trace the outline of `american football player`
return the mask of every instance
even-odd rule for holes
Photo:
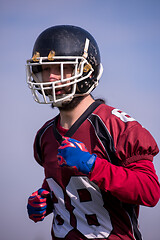
[[[44,30],[38,37],[34,45],[31,59],[27,60],[27,83],[36,102],[42,104],[49,104],[59,109],[59,114],[48,121],[37,131],[34,143],[34,158],[44,169],[45,175],[43,184],[29,197],[27,206],[29,218],[36,222],[44,220],[47,215],[53,212],[52,240],[64,239],[69,240],[103,239],[114,240],[123,239],[142,240],[138,224],[139,205],[151,207],[156,205],[160,196],[160,187],[153,163],[153,158],[160,151],[152,135],[133,118],[121,110],[107,105],[102,99],[95,100],[91,94],[98,84],[103,71],[98,45],[92,35],[87,31],[79,27],[67,25],[57,25]]]

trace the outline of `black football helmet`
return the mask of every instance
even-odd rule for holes
[[[100,58],[100,53],[97,44],[95,40],[90,33],[83,29],[79,27],[67,25],[59,25],[47,29],[40,34],[35,42],[31,59],[27,60],[27,81],[28,85],[31,90],[33,95],[36,102],[41,103],[51,103],[55,106],[60,106],[64,102],[70,102],[74,97],[88,94],[97,86],[103,71],[103,69]],[[58,64],[60,68],[61,79],[56,81],[50,82],[44,82],[42,75],[42,65],[48,64]],[[64,78],[63,69],[64,64],[71,64],[73,67],[73,72],[71,78]],[[69,85],[71,86],[70,91],[66,94],[56,95],[56,89],[60,87],[64,88]]]

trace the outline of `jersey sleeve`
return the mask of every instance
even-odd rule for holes
[[[126,119],[129,121],[124,121],[117,117],[113,116],[105,124],[111,135],[113,139],[115,154],[118,160],[118,166],[116,166],[110,162],[104,159],[97,157],[93,171],[90,174],[90,180],[95,182],[99,186],[101,190],[109,191],[116,197],[120,200],[127,203],[150,206],[154,206],[158,201],[160,197],[160,187],[158,179],[153,163],[153,158],[159,151],[158,147],[154,139],[150,133],[137,122],[133,119],[131,119],[128,115]]]
[[[117,140],[118,141],[115,140],[116,149],[116,153],[117,157],[121,160],[123,166],[124,165],[125,166],[133,162],[143,159],[153,161],[153,157],[158,154],[159,150],[157,145],[154,139],[150,133],[144,128],[139,124],[136,121],[136,124],[132,126],[121,134],[120,135]]]
[[[44,161],[42,147],[42,139],[44,134],[49,127],[53,127],[52,126],[54,122],[55,118],[53,119],[52,119],[46,122],[38,131],[35,137],[34,143],[33,145],[34,157],[37,162],[42,166],[43,166]]]
[[[104,159],[96,158],[95,166],[89,177],[91,181],[95,182],[101,190],[106,192],[109,191],[122,202],[133,204],[149,206],[155,206],[160,198],[160,187],[156,173],[152,162],[147,160],[140,160],[136,162],[128,164],[127,167],[117,166],[114,165]]]

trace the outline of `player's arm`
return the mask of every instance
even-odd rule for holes
[[[142,159],[138,161],[128,164],[126,167],[116,166],[110,163],[104,159],[97,158],[95,162],[95,166],[89,177],[91,181],[94,181],[101,189],[105,191],[109,191],[116,197],[120,200],[127,203],[142,205],[151,206],[155,206],[158,201],[160,197],[160,187],[156,173],[152,162],[148,160]]]
[[[74,139],[69,138],[65,138],[58,150],[58,161],[60,166],[65,166],[76,167],[79,171],[88,175],[91,181],[95,182],[99,186],[101,190],[109,191],[121,201],[134,204],[138,204],[150,206],[154,206],[158,202],[160,195],[160,188],[157,175],[156,175],[153,164],[150,160],[145,160],[146,156],[139,156],[139,159],[129,164],[125,167],[120,166],[116,166],[112,164],[105,159],[101,159],[94,154],[90,154],[87,150],[84,144]]]
[[[31,194],[31,195],[28,200],[27,208],[28,214],[30,219],[34,221],[34,222],[43,221],[45,217],[53,211],[53,205],[52,200],[51,193],[46,190],[42,188],[39,189],[39,190]]]

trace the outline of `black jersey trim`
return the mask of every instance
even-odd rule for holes
[[[39,131],[36,136],[35,141],[35,145],[36,151],[38,158],[39,159],[36,159],[41,166],[43,163],[42,153],[41,148],[41,140],[42,136],[47,129],[51,126],[52,126],[55,120],[55,119],[49,123],[39,130]]]
[[[104,103],[103,100],[97,100],[91,104],[87,109],[80,117],[71,127],[67,132],[66,135],[67,137],[71,137],[76,131],[79,127],[91,114],[100,104]]]
[[[53,124],[53,129],[52,127],[54,136],[55,137],[57,141],[61,144],[62,140],[63,142],[63,137],[62,136],[57,129],[57,125],[59,116],[58,114],[56,118],[55,119],[55,120]]]
[[[73,135],[76,131],[81,125],[92,113],[100,104],[104,103],[103,100],[97,100],[91,104],[86,110],[78,119],[71,127],[67,132],[65,135],[67,137],[72,137]],[[61,143],[63,140],[63,136],[61,136],[61,135],[58,131],[56,125],[57,127],[57,121],[58,123],[59,114],[55,119],[53,126],[53,132],[55,137],[57,141],[61,144]]]
[[[115,153],[116,151],[114,145],[113,139],[109,132],[107,128],[100,117],[99,116],[95,114],[91,114],[88,118],[88,119],[92,125],[94,129],[96,135],[103,146],[108,156],[109,163],[110,162],[114,164],[114,165],[118,165],[118,157],[116,157]]]
[[[135,239],[138,240],[142,240],[142,236],[140,231],[139,230],[138,225],[138,221],[137,216],[135,211],[136,205],[124,203],[122,203],[123,207],[130,217],[133,229]]]

